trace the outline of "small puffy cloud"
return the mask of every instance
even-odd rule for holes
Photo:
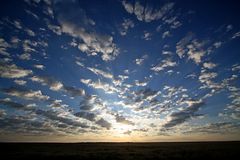
[[[96,68],[90,67],[86,68],[89,69],[89,70],[97,75],[100,75],[105,78],[114,79],[114,76],[111,74],[102,70]]]
[[[151,38],[152,34],[150,32],[144,31],[144,36],[143,34],[142,39],[146,40],[148,40],[146,41],[151,40]]]
[[[115,115],[116,121],[116,122],[128,125],[134,125],[134,123],[132,121],[128,120],[124,117],[118,114]]]
[[[111,123],[110,123],[104,119],[103,118],[99,119],[97,122],[96,120],[96,124],[98,124],[100,126],[109,130],[111,127],[112,126]]]
[[[79,96],[84,96],[85,94],[85,90],[81,89],[82,88],[78,88],[71,86],[64,86],[64,91],[65,91],[69,94],[74,97]]]
[[[196,38],[194,34],[190,32],[183,38],[178,42],[177,43],[176,48],[176,52],[179,57],[182,58],[186,57],[190,60],[191,60],[197,64],[203,63],[202,62],[204,57],[207,55],[211,54],[213,51],[221,46],[223,42],[218,41],[213,39],[206,39],[200,40]]]
[[[131,14],[133,13],[134,9],[132,4],[130,3],[125,2],[127,1],[122,1],[122,4],[127,12]]]
[[[101,101],[101,99],[100,99],[95,95],[86,95],[82,101],[80,103],[80,109],[84,111],[89,111],[87,112],[94,110],[96,108],[101,106],[102,107],[103,105]]]
[[[182,39],[178,42],[176,48],[176,52],[180,58],[183,58],[186,54],[188,57],[188,59],[190,59],[194,61],[197,64],[201,63],[202,57],[207,53],[207,49],[206,51],[205,46],[206,42],[204,41],[200,41],[196,39],[193,39],[193,37],[194,37],[192,33],[189,33]]]
[[[10,107],[17,109],[22,109],[26,107],[22,104],[15,102],[8,98],[4,98],[6,99],[1,99],[0,102],[0,104]]]
[[[231,70],[234,71],[240,71],[240,65],[239,64],[235,64],[233,65]]]
[[[13,81],[15,82],[15,83],[19,85],[24,85],[28,82],[24,80],[19,80],[17,79]]]
[[[54,80],[52,77],[46,77],[48,76],[43,77],[42,75],[42,77],[38,76],[34,76],[30,78],[33,82],[36,82],[41,84],[42,85],[47,85],[49,86],[51,90],[56,91],[64,91],[68,93],[69,94],[74,97],[77,96],[83,96],[85,95],[85,91],[82,89],[70,86],[67,86],[62,83],[62,82]]]
[[[89,86],[94,88],[95,89],[102,89],[102,90],[106,92],[104,93],[112,94],[120,92],[118,89],[111,85],[110,84],[101,82],[100,80],[96,82],[91,81],[93,80],[87,79],[81,79],[80,81],[85,84]]]
[[[125,9],[128,13],[133,14],[136,16],[139,21],[151,22],[152,21],[161,19],[169,13],[170,13],[173,8],[174,4],[175,3],[168,3],[164,4],[161,8],[157,9],[155,9],[148,5],[144,6],[139,2],[137,1],[136,0],[135,4],[129,3],[125,1],[122,1],[122,4]]]
[[[12,23],[17,29],[21,30],[23,28],[21,23],[22,22],[18,20],[14,20]]]
[[[203,62],[203,67],[208,69],[212,69],[216,67],[217,65],[211,62],[205,62],[204,64]]]
[[[54,16],[53,9],[49,6],[45,6],[43,9],[43,13],[52,18],[54,18]]]
[[[29,10],[25,9],[25,12],[28,14],[32,16],[37,20],[39,20],[39,16],[36,15],[36,14]]]
[[[85,66],[82,62],[76,61],[75,62],[78,66],[85,67]]]
[[[164,18],[163,22],[164,20],[164,24],[166,24],[170,25],[170,28],[173,29],[180,28],[178,27],[182,26],[182,23],[178,20],[178,16],[172,16],[174,17]],[[158,28],[157,29],[158,31]]]
[[[78,45],[78,49],[82,51],[83,52],[89,52],[90,50],[88,46],[84,43],[82,43]],[[96,52],[92,52],[91,55],[96,55]]]
[[[135,80],[135,85],[138,86],[146,86],[148,83],[144,81],[145,82],[140,82],[139,80]]]
[[[171,55],[174,54],[170,51],[167,51],[163,50],[162,53],[164,55]]]
[[[62,100],[52,100],[51,104],[48,106],[53,107],[68,107],[68,105],[64,104],[62,104]]]
[[[89,128],[89,126],[85,123],[82,122],[78,120],[76,116],[72,115],[70,112],[63,110],[65,109],[60,108],[53,110],[42,110],[40,109],[36,110],[36,114],[45,117],[50,120],[53,121],[58,122],[58,123],[63,125],[64,124],[67,126],[63,128],[71,127],[78,128]],[[66,130],[65,131],[66,133]]]
[[[37,42],[29,40],[24,40],[22,45],[23,49],[23,50],[25,53],[36,52],[36,49],[33,47],[35,47],[39,44]]]
[[[194,79],[198,76],[194,73],[190,73],[192,74],[188,74],[185,78],[189,78]]]
[[[172,113],[170,116],[170,120],[162,126],[165,128],[170,128],[178,125],[183,123],[192,117],[198,116],[200,115],[195,113],[200,109],[200,106],[201,108],[204,104],[205,103],[201,100],[188,100],[183,103],[187,104],[187,107],[177,112]]]
[[[19,55],[19,59],[24,60],[30,60],[31,58],[31,54],[27,53],[22,53],[24,54]]]
[[[148,57],[148,55],[145,55],[140,58],[135,60],[136,64],[138,65],[142,65],[145,59],[146,60]]]
[[[4,118],[3,117],[7,115],[6,111],[2,109],[0,109],[0,119]]]
[[[156,91],[149,88],[144,88],[133,92],[128,98],[129,102],[125,103],[129,105],[136,110],[143,110],[147,108],[149,109],[152,105],[151,105],[155,98],[156,101],[156,97],[161,93],[160,91]]]
[[[200,46],[203,44],[196,42],[192,44],[190,44],[186,47],[189,49],[188,53],[187,53],[189,57],[188,58],[188,59],[192,59],[196,64],[199,64],[201,62],[202,58],[205,54],[206,52],[203,50],[196,51],[199,50],[195,47]]]
[[[84,111],[79,112],[75,113],[75,116],[80,117],[86,119],[90,121],[95,121],[96,117],[97,117],[96,114]]]
[[[41,64],[36,64],[32,67],[42,70],[46,69],[45,68],[45,66]]]
[[[218,133],[218,134],[235,133],[239,133],[239,123],[229,122],[218,122],[214,123],[209,123],[205,125],[200,126],[192,127],[191,128],[184,131],[183,133],[186,134],[198,133],[205,134],[214,134]]]
[[[213,72],[202,72],[200,76],[199,77],[199,81],[203,83],[209,83],[209,81],[217,77],[217,73]]]
[[[234,35],[232,37],[232,39],[236,39],[236,38],[240,37],[240,32],[238,32],[234,33]]]
[[[20,78],[25,77],[33,73],[31,70],[24,69],[15,65],[16,64],[10,64],[0,63],[0,77],[5,78]]]
[[[212,45],[216,48],[217,48],[221,47],[222,43],[223,42],[216,42]]]
[[[165,31],[162,35],[162,39],[164,39],[171,36],[170,31]]]
[[[10,46],[10,44],[6,42],[3,38],[0,38],[0,54],[5,56],[9,56],[11,55],[7,52],[7,48],[11,47]]]
[[[226,26],[226,31],[228,32],[232,30],[233,29],[233,25],[230,24]]]
[[[128,19],[124,19],[124,22],[121,24],[120,33],[123,37],[124,36],[126,35],[129,29],[134,27],[134,24],[132,20]]]
[[[164,69],[172,67],[177,66],[177,63],[173,61],[170,59],[165,59],[167,60],[162,60],[161,63],[160,63],[150,69],[156,72],[159,72],[164,70]]]
[[[34,37],[36,35],[31,29],[27,28],[26,27],[25,31],[28,35]]]
[[[56,10],[57,15],[58,13],[58,20],[60,24],[62,31],[63,32],[73,37],[78,38],[84,42],[79,45],[79,49],[83,52],[88,54],[89,55],[96,55],[101,54],[101,58],[105,61],[109,61],[114,60],[119,53],[119,50],[116,45],[113,41],[113,37],[108,35],[104,35],[97,33],[93,27],[95,23],[92,19],[88,18],[84,10],[82,10],[79,6],[77,1],[59,1],[55,4]]]
[[[32,90],[20,89],[13,87],[9,88],[1,89],[2,92],[8,95],[17,97],[29,100],[48,100],[49,98],[49,96],[45,95],[44,96],[40,90],[34,91]]]
[[[49,85],[51,90],[57,91],[62,89],[63,88],[63,84],[60,82],[56,81],[53,79],[49,77],[44,77],[34,76],[30,78],[33,82],[37,82],[42,84],[43,85]]]
[[[235,112],[237,113],[233,113],[229,116],[232,118],[238,120],[240,120],[240,112]]]
[[[62,31],[60,26],[56,25],[55,25],[48,23],[47,26],[51,31],[58,35],[62,35]]]
[[[11,38],[11,43],[15,45],[18,45],[21,40],[17,37],[16,38],[15,36]]]

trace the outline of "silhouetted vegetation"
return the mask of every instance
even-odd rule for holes
[[[63,159],[61,158],[72,160],[79,159],[86,160],[90,159],[103,160],[107,159],[114,160],[120,160],[124,159],[129,160],[141,160],[145,159],[149,160],[164,159],[206,159],[236,159],[240,152],[240,142],[197,142],[179,143],[174,143],[0,143],[1,151],[1,156],[5,159],[45,159]]]

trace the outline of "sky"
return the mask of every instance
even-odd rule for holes
[[[130,142],[195,141],[211,141],[240,140],[240,44],[240,22],[237,18],[240,14],[240,8],[237,1],[221,0],[197,1],[183,0],[179,1],[163,0],[128,1],[124,0],[23,0],[19,1],[11,0],[1,1],[0,10],[0,141],[83,142],[95,141],[116,142],[126,141]]]

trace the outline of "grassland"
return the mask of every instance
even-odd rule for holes
[[[240,142],[180,142],[182,143],[176,142],[172,143],[0,143],[1,152],[1,156],[5,159],[48,159],[65,159],[74,160],[76,159],[87,160],[91,159],[102,160],[108,159],[113,160],[140,160],[175,159],[204,159],[237,159],[240,153]]]

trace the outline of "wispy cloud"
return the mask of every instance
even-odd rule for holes
[[[33,73],[32,70],[24,69],[15,65],[16,64],[10,64],[0,63],[0,77],[5,78],[20,78],[25,77],[32,74]]]
[[[200,109],[200,106],[201,108],[204,104],[205,103],[201,100],[191,100],[183,102],[187,104],[187,107],[182,110],[181,110],[177,112],[175,112],[170,115],[170,119],[167,123],[163,125],[163,127],[168,128],[170,128],[178,125],[183,123],[189,119],[196,116],[198,116],[200,115],[195,113]]]
[[[174,3],[168,3],[164,4],[161,8],[157,9],[155,7],[155,9],[151,6],[148,5],[144,6],[138,1],[135,2],[135,4],[129,3],[126,1],[122,1],[122,4],[127,12],[136,16],[139,21],[152,22],[150,21],[158,20],[162,18],[171,11],[174,5]]]
[[[123,23],[121,24],[120,33],[122,36],[126,36],[128,31],[130,28],[134,28],[134,22],[132,20],[128,19],[124,19]]]
[[[113,60],[119,54],[119,50],[116,45],[113,41],[113,37],[112,36],[100,34],[95,32],[94,27],[95,23],[92,19],[88,18],[84,10],[78,7],[77,2],[59,2],[55,4],[58,15],[58,20],[61,26],[62,32],[66,33],[72,36],[73,37],[81,39],[84,43],[79,44],[79,49],[83,52],[87,53],[89,55],[97,55],[101,53],[102,60],[107,61]]]
[[[158,64],[151,68],[151,70],[156,71],[154,72],[159,72],[164,70],[164,69],[173,67],[177,66],[177,63],[173,61],[170,59],[164,59],[166,60],[162,60],[161,63]]]
[[[23,98],[29,100],[46,100],[50,98],[49,96],[45,95],[42,94],[41,90],[35,90],[37,91],[31,90],[23,89],[11,87],[12,88],[7,88],[1,89],[1,92],[5,93],[5,94],[16,97]]]

